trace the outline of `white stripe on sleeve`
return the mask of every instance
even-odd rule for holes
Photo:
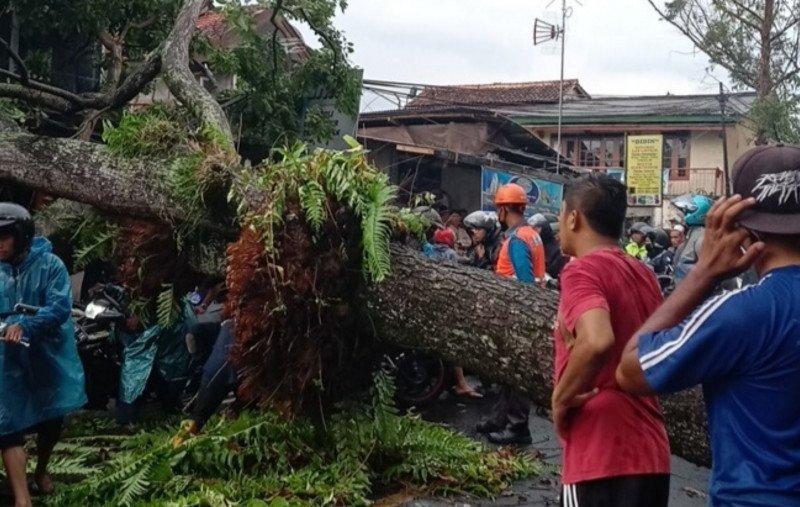
[[[761,283],[726,292],[709,300],[697,311],[693,315],[686,324],[683,330],[676,339],[663,344],[657,349],[643,355],[640,359],[640,363],[643,370],[646,370],[658,364],[682,347],[713,314],[717,310],[729,299],[735,295],[757,286]]]

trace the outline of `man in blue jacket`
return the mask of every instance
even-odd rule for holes
[[[72,304],[70,279],[66,267],[53,253],[50,242],[44,238],[34,236],[33,220],[27,210],[13,203],[0,203],[0,312],[9,312],[18,302],[40,308],[35,314],[9,317],[6,322],[10,324],[0,344],[0,450],[17,506],[31,506],[25,471],[27,457],[23,446],[25,433],[38,433],[38,459],[34,480],[39,489],[46,493],[52,491],[52,483],[47,473],[49,458],[62,430],[64,416],[85,405],[84,374],[75,343],[73,322],[70,317]]]
[[[686,278],[629,341],[615,376],[620,388],[638,394],[673,393],[702,383],[707,414],[713,462],[710,489],[710,506],[800,506],[800,262],[800,147],[779,145],[754,147],[737,160],[732,175],[733,197],[717,202],[707,214],[705,235],[699,259]],[[760,279],[759,283],[707,298],[719,282],[753,265]]]

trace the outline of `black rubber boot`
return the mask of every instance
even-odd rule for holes
[[[495,418],[486,418],[488,419],[483,419],[476,424],[476,429],[479,433],[486,434],[502,430],[504,425]]]
[[[487,435],[489,441],[497,445],[530,445],[532,442],[532,438],[528,426],[519,424],[517,425],[513,425],[509,424],[501,431],[492,432]]]

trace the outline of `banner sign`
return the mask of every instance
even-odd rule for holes
[[[563,196],[563,184],[522,175],[505,172],[483,166],[482,171],[481,207],[482,211],[496,211],[494,204],[494,195],[499,187],[508,183],[515,183],[521,186],[526,192],[528,199],[525,216],[529,217],[536,213],[549,213],[558,214],[560,209]]]
[[[628,189],[628,204],[634,206],[657,206],[661,204],[662,196],[662,177],[663,135],[636,135],[627,137],[626,156],[626,173],[625,178]]]

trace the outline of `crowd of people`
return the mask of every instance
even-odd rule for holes
[[[560,215],[555,225],[539,214],[525,221],[526,194],[514,183],[499,188],[495,197],[496,215],[478,211],[444,224],[432,210],[431,244],[423,248],[430,258],[443,262],[464,262],[521,282],[548,286],[548,279],[557,279],[561,297],[554,330],[555,376],[551,413],[563,449],[562,506],[666,506],[669,500],[670,450],[664,419],[657,396],[703,385],[713,459],[709,499],[711,505],[800,506],[800,500],[800,300],[800,148],[780,145],[752,149],[737,161],[733,173],[734,196],[713,202],[708,196],[690,195],[674,201],[684,220],[664,230],[636,222],[626,230],[627,189],[616,179],[594,173],[567,183]],[[478,424],[478,430],[497,444],[529,444],[532,438],[528,429],[529,403],[510,386],[505,386],[490,416]],[[455,250],[456,227],[463,227],[473,242],[461,255]],[[661,275],[670,278],[669,287],[659,283]]]
[[[710,492],[711,505],[800,506],[800,154],[800,148],[780,145],[754,148],[736,162],[733,172],[734,196],[715,201],[696,195],[675,201],[684,221],[665,230],[636,222],[625,229],[627,198],[625,185],[606,175],[590,174],[568,182],[558,219],[540,213],[526,219],[527,195],[516,183],[499,187],[494,198],[496,211],[441,215],[429,206],[416,209],[430,224],[422,250],[432,261],[470,265],[520,283],[560,290],[559,308],[554,327],[555,365],[551,415],[563,448],[562,497],[563,506],[666,506],[669,498],[670,450],[664,419],[657,396],[703,385],[713,458]],[[35,237],[30,213],[16,204],[0,203],[0,308],[6,328],[0,353],[0,452],[17,506],[31,506],[26,470],[25,434],[36,433],[38,458],[31,485],[44,493],[52,490],[47,464],[61,433],[65,416],[86,404],[83,373],[70,317],[71,289],[67,270],[45,238]],[[224,321],[207,332],[224,336],[210,347],[190,433],[198,431],[237,381],[226,357],[233,338],[233,321]],[[477,429],[495,444],[530,444],[529,401],[512,386],[503,386],[499,400]],[[457,394],[481,397],[456,366]],[[755,283],[739,280],[734,290],[720,292],[718,287],[749,270]],[[187,336],[189,348],[208,342],[197,327]],[[674,277],[668,292],[656,274]],[[19,303],[38,308],[28,313],[14,310]]]

